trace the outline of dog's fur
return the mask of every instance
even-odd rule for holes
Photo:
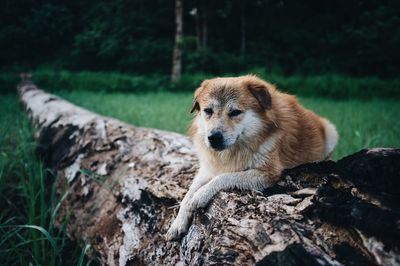
[[[187,231],[193,213],[196,208],[205,207],[218,191],[236,188],[261,190],[272,185],[277,182],[283,169],[291,168],[304,163],[323,160],[329,157],[337,144],[338,136],[334,125],[324,118],[301,106],[295,97],[278,91],[274,86],[254,76],[249,75],[233,78],[217,78],[204,81],[196,91],[192,109],[196,114],[189,131],[197,150],[200,163],[200,168],[189,190],[183,200],[178,214],[167,234],[167,240],[173,240],[178,238]]]

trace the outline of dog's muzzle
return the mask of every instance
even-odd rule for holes
[[[225,147],[224,143],[224,139],[223,134],[219,131],[215,131],[217,132],[210,132],[212,133],[208,136],[208,140],[211,147],[216,150],[223,150]]]

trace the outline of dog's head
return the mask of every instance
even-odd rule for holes
[[[253,138],[260,134],[260,132],[266,130],[267,124],[265,120],[268,116],[265,115],[272,107],[272,102],[271,93],[274,89],[272,85],[254,76],[249,75],[235,78],[217,78],[204,81],[196,91],[191,112],[198,112],[195,121],[197,127],[196,131],[202,136],[207,147],[220,151],[230,148],[242,140],[248,143]]]

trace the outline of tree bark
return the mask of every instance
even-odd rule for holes
[[[183,3],[182,5],[183,0],[175,0],[175,23],[176,27],[175,32],[175,40],[173,54],[172,70],[171,79],[174,83],[175,82],[179,81],[181,77],[182,67],[182,50],[181,45],[182,47],[183,33]]]
[[[56,219],[60,225],[68,218],[67,232],[70,238],[87,241],[94,249],[100,261],[108,265],[348,265],[394,265],[400,263],[399,241],[400,237],[399,221],[400,189],[400,149],[374,149],[361,151],[336,162],[328,161],[303,165],[284,172],[281,180],[277,185],[262,192],[246,191],[220,192],[208,207],[197,212],[187,235],[179,242],[168,242],[164,240],[164,235],[178,210],[178,205],[185,193],[197,169],[197,161],[191,141],[187,137],[174,133],[153,129],[135,127],[111,118],[98,115],[38,89],[31,81],[23,81],[18,86],[20,98],[34,125],[38,154],[59,179],[56,183],[58,193],[63,199]]]

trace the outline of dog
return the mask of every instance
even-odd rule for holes
[[[275,86],[253,75],[248,75],[239,77],[217,78],[203,81],[201,85],[195,92],[191,113],[196,113],[189,130],[198,155],[200,167],[187,193],[182,201],[177,215],[166,235],[166,240],[177,240],[187,232],[193,213],[197,208],[203,208],[208,204],[215,194],[222,190],[238,189],[245,190],[262,190],[273,185],[279,180],[282,170],[300,165],[309,162],[321,161],[330,157],[338,141],[338,134],[334,125],[327,120],[300,105],[295,96],[280,92]]]

